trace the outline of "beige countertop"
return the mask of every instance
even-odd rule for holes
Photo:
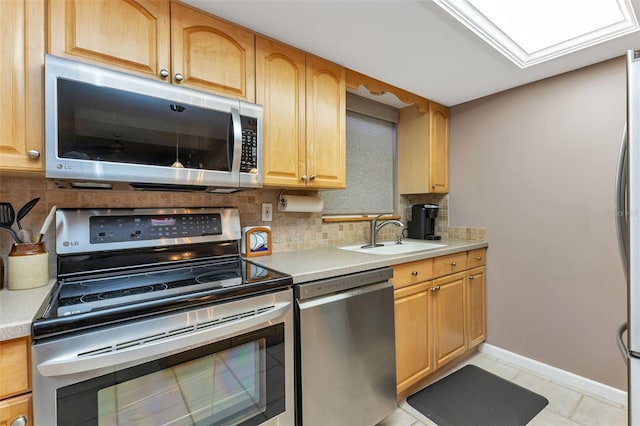
[[[275,253],[269,256],[251,258],[250,260],[261,265],[292,275],[295,283],[301,283],[403,263],[435,257],[489,246],[486,242],[442,241],[445,247],[425,251],[394,255],[376,255],[344,250],[334,247],[327,247]],[[31,335],[31,322],[55,282],[53,278],[47,286],[24,290],[12,290],[4,289],[0,290],[0,340],[4,340]]]
[[[6,340],[26,336],[31,334],[31,323],[37,311],[50,291],[56,280],[51,278],[48,285],[24,290],[9,290],[6,288],[0,289],[0,340]]]
[[[313,281],[392,265],[414,261],[480,248],[487,247],[487,242],[445,241],[433,241],[433,243],[446,244],[446,247],[417,252],[394,255],[375,255],[345,250],[334,247],[315,248],[288,252],[280,252],[267,256],[250,258],[253,262],[272,269],[292,275],[295,284]],[[420,240],[404,239],[408,242],[420,242]]]

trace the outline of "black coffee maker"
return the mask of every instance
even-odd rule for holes
[[[408,222],[408,237],[415,239],[436,240],[440,240],[442,236],[435,235],[436,225],[436,219],[438,216],[440,206],[435,204],[416,204],[412,206],[412,220]]]

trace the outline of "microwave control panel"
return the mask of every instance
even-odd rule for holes
[[[211,235],[218,235],[222,234],[221,214],[217,213],[210,214],[179,214],[142,216],[95,216],[90,218],[90,243],[94,244],[148,240],[157,240],[169,238],[184,238]]]
[[[257,119],[248,117],[241,116],[242,136],[242,148],[240,172],[257,174],[258,164],[258,148]]]

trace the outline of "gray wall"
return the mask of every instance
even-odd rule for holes
[[[454,226],[486,226],[489,244],[487,274],[488,343],[621,389],[626,389],[626,369],[615,343],[616,328],[626,319],[626,290],[615,234],[613,210],[613,190],[617,157],[625,118],[625,63],[622,57],[454,107],[451,111],[451,165],[450,224]]]

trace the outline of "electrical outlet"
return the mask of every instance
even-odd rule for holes
[[[268,222],[272,221],[272,204],[270,203],[263,203],[262,206],[262,221],[266,221]]]

